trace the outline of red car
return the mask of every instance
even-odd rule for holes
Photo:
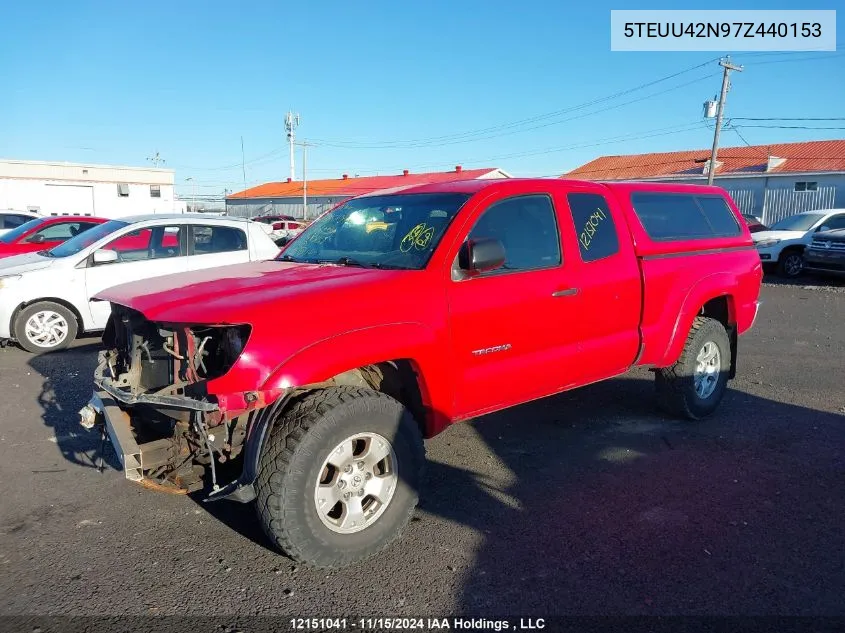
[[[745,222],[724,189],[706,186],[644,183],[596,183],[559,179],[501,179],[429,184],[357,197],[321,216],[273,260],[168,276],[108,288],[94,297],[112,303],[92,400],[80,413],[83,427],[105,426],[128,479],[177,492],[200,490],[206,471],[213,485],[207,500],[256,501],[257,515],[272,543],[295,559],[319,567],[342,567],[375,554],[394,541],[411,518],[423,480],[424,438],[435,436],[451,424],[617,376],[636,366],[655,370],[657,405],[676,416],[696,420],[714,413],[735,374],[738,338],[751,328],[757,316],[763,267]],[[235,479],[221,482],[217,463],[234,467]],[[538,472],[536,486],[548,485],[547,476]],[[372,221],[386,226],[367,231]]]
[[[106,222],[105,218],[82,216],[50,216],[31,220],[0,236],[0,258],[32,252],[48,250],[85,231],[99,224]]]

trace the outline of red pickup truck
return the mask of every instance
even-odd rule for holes
[[[567,180],[509,179],[430,184],[356,197],[321,216],[273,260],[158,278],[108,289],[97,298],[113,303],[91,401],[81,412],[81,423],[90,429],[101,423],[121,459],[127,478],[177,493],[198,490],[209,476],[212,489],[206,500],[255,501],[260,520],[271,541],[294,559],[321,567],[340,567],[376,553],[399,535],[416,506],[424,457],[423,439],[435,436],[452,423],[623,374],[635,365],[654,369],[658,404],[672,414],[696,420],[714,412],[736,370],[737,340],[756,320],[762,270],[748,228],[727,193],[716,187],[632,183],[604,184]],[[236,459],[236,480],[218,481],[219,463]]]

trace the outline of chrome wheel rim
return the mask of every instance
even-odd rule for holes
[[[60,314],[51,310],[42,310],[33,314],[27,321],[24,329],[27,339],[34,345],[44,348],[50,348],[55,347],[62,343],[67,337],[69,329],[69,325],[66,319]]]
[[[702,347],[696,358],[696,365],[694,376],[695,391],[699,398],[704,399],[708,398],[715,390],[718,383],[721,369],[721,355],[718,347],[713,341],[708,341]]]
[[[377,521],[387,508],[393,498],[398,480],[396,455],[390,442],[381,435],[367,432],[350,436],[332,450],[320,469],[314,491],[315,504],[318,516],[324,525],[334,532],[345,534],[355,533],[365,529]]]
[[[797,255],[789,255],[785,260],[784,265],[784,269],[788,275],[793,276],[797,275],[801,271],[802,267],[802,258]]]

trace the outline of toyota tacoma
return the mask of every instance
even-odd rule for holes
[[[717,187],[636,183],[600,184],[561,179],[500,179],[420,185],[352,198],[318,218],[272,260],[167,276],[106,289],[94,298],[112,304],[91,401],[81,412],[81,423],[111,439],[126,478],[153,488],[183,493],[206,489],[205,502],[226,499],[253,504],[270,541],[292,558],[318,567],[342,567],[377,553],[398,537],[414,512],[422,482],[424,442],[451,424],[646,367],[654,370],[657,404],[671,414],[694,420],[713,414],[737,368],[737,338],[751,328],[757,315],[762,269],[747,226],[727,192]]]

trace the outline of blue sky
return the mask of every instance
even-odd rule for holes
[[[454,167],[498,166],[520,176],[559,174],[600,155],[709,147],[713,135],[701,119],[702,102],[718,92],[721,77],[715,62],[640,91],[585,108],[512,127],[500,126],[577,106],[704,63],[720,54],[610,52],[609,23],[611,3],[520,2],[328,3],[148,1],[136,3],[78,1],[63,3],[13,2],[4,7],[4,35],[0,40],[0,157],[143,165],[157,149],[174,170],[181,192],[191,191],[184,179],[193,177],[199,193],[211,195],[242,188],[241,136],[244,142],[247,185],[286,178],[289,171],[282,118],[290,106],[302,115],[297,137],[317,143],[308,153],[309,178],[432,170]],[[842,117],[845,113],[845,43],[834,53],[735,53],[732,58],[746,69],[735,75],[726,114],[735,117]],[[739,131],[751,144],[845,137],[845,131],[744,128]],[[797,9],[799,2],[733,2],[731,8]],[[648,9],[682,8],[681,2],[651,2]],[[736,132],[725,131],[723,145],[742,145]],[[813,9],[837,8],[839,1],[815,1]],[[838,11],[838,32],[843,39],[845,11]],[[461,137],[455,135],[489,128],[494,131]],[[301,157],[297,151],[297,178],[301,177]],[[843,122],[814,124],[845,127]]]

